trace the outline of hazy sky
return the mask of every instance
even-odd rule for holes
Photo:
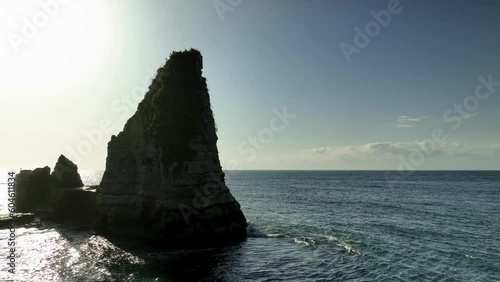
[[[0,1],[0,168],[30,168],[47,165],[52,167],[62,152],[84,169],[101,169],[105,167],[106,147],[111,135],[119,133],[127,119],[133,114],[157,68],[162,65],[171,52],[193,47],[199,49],[204,57],[204,75],[207,79],[218,130],[220,156],[224,169],[409,169],[500,169],[500,42],[498,30],[500,26],[500,1],[411,1],[407,0],[355,1],[269,1],[242,0],[172,1],[27,0]]]

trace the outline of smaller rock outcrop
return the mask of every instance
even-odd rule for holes
[[[28,212],[44,206],[48,202],[51,192],[51,185],[50,168],[47,166],[43,168],[37,168],[33,170],[21,170],[19,174],[16,175],[16,196],[15,200],[17,212]]]
[[[76,165],[63,155],[60,155],[52,173],[50,167],[38,168],[34,170],[22,170],[16,177],[16,212],[34,212],[42,218],[63,223],[67,223],[90,224],[95,216],[96,205],[96,197],[95,188],[91,189],[85,188],[80,176]]]
[[[74,188],[83,187],[84,185],[78,172],[78,167],[70,160],[63,155],[60,155],[52,173],[51,178],[52,176],[52,182],[55,187]]]

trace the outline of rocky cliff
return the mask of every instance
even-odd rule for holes
[[[144,99],[139,105],[137,111],[127,122],[122,132],[112,138],[108,145],[108,153],[105,172],[98,191],[98,202],[100,213],[96,227],[102,232],[144,239],[167,245],[183,241],[215,241],[231,239],[240,239],[246,236],[246,221],[238,203],[231,194],[224,181],[224,175],[218,157],[216,129],[205,79],[202,75],[202,55],[197,51],[192,49],[184,52],[174,52],[164,66],[159,69]]]

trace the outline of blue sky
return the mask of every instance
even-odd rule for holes
[[[218,145],[223,166],[227,169],[398,169],[405,161],[415,169],[500,169],[500,87],[485,99],[474,98],[481,77],[500,83],[500,40],[498,36],[500,4],[494,1],[367,1],[157,1],[70,1],[65,4],[57,2],[58,8],[27,43],[19,43],[26,20],[33,22],[48,0],[1,3],[0,58],[6,63],[0,71],[1,119],[5,122],[0,128],[2,142],[0,167],[53,165],[60,153],[70,154],[80,167],[88,169],[104,169],[107,142],[112,134],[117,134],[134,111],[141,97],[140,91],[171,52],[193,47],[199,49],[204,57],[204,75],[207,79],[219,135]],[[354,46],[355,27],[365,30],[366,25],[374,20],[372,13],[388,9],[388,5],[396,5],[399,10],[367,45],[347,60],[339,45],[343,42]],[[423,150],[437,128],[448,138],[430,151]],[[285,109],[292,117],[277,128],[271,128],[270,121],[283,122],[276,113]],[[100,131],[83,154],[78,152],[89,139],[86,133]],[[459,115],[453,105],[463,105],[468,101],[471,110]],[[111,122],[110,130],[102,131],[98,125],[104,120]],[[451,108],[447,121],[442,117]],[[489,93],[484,85],[480,93]]]

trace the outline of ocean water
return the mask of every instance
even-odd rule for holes
[[[405,178],[387,178],[385,172],[373,171],[227,171],[226,181],[234,196],[238,199],[249,222],[249,238],[243,242],[216,248],[201,248],[174,250],[155,250],[128,242],[110,241],[83,228],[70,228],[53,224],[44,224],[38,228],[22,228],[17,230],[18,257],[15,278],[6,272],[6,262],[0,262],[0,281],[13,277],[17,281],[500,281],[500,172],[435,171],[431,172],[416,172]],[[99,183],[103,172],[84,172],[83,177],[87,185]],[[0,259],[7,255],[7,230],[0,230]],[[7,187],[2,186],[1,199]],[[4,197],[0,209],[5,209]]]

